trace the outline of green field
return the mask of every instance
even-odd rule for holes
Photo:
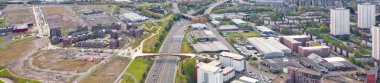
[[[180,62],[179,63],[179,68],[177,69],[177,73],[175,81],[175,83],[196,83],[196,81],[194,77],[194,68],[196,64],[196,60],[192,58],[186,58],[186,59]]]
[[[16,82],[14,83],[41,83],[41,82],[34,80],[27,79],[18,77],[17,76],[13,76],[8,70],[3,70],[5,71],[0,72],[0,77],[7,77],[12,79]]]
[[[228,33],[228,37],[260,37],[261,36],[260,33],[256,32],[257,31],[254,31],[250,32],[241,32],[243,33],[239,32]]]
[[[149,71],[152,64],[153,64],[153,60],[148,59],[150,58],[142,57],[139,57],[135,58],[128,68],[127,71],[133,75],[138,80],[141,82],[145,81],[145,79]],[[130,79],[124,79],[125,82],[128,83],[130,82]],[[126,76],[128,75],[123,75]]]

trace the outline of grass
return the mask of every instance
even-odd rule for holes
[[[147,75],[149,71],[152,64],[153,64],[153,60],[148,59],[150,58],[142,57],[138,57],[136,58],[135,58],[128,68],[127,71],[135,77],[136,77],[137,80],[141,82],[145,81]],[[129,83],[125,78],[124,81],[127,81],[125,82]],[[126,76],[125,74],[124,76]]]
[[[183,60],[184,61],[179,62],[179,68],[177,70],[177,75],[175,81],[175,83],[196,83],[196,81],[194,77],[194,69],[196,62],[196,60],[192,58],[187,58]]]
[[[313,41],[308,43],[312,44],[310,45],[313,46],[320,46],[322,45],[316,42]]]
[[[158,25],[158,29],[156,30],[154,30],[156,34],[156,35],[144,42],[143,41],[144,45],[143,48],[143,52],[148,53],[154,53],[159,51],[159,49],[161,46],[169,31],[169,30],[165,29],[169,26],[171,26],[172,23],[169,22],[173,22],[176,19],[178,15],[171,15],[167,17],[163,19],[162,19],[155,23]],[[156,33],[157,32],[159,33]]]
[[[101,66],[88,76],[79,83],[97,83],[112,82],[117,79],[118,76],[123,72],[123,68],[125,68],[131,60],[131,59],[124,57],[115,57],[111,59],[110,62],[107,63]]]
[[[327,34],[319,34],[319,38],[320,36],[323,40],[324,38],[324,41],[331,43],[334,45],[341,46],[343,46],[343,42],[339,40],[332,38]]]
[[[8,70],[3,70],[5,71],[0,72],[0,77],[5,77],[13,79],[15,83],[42,83],[40,81],[28,79],[23,78],[12,75]]]
[[[131,76],[127,75],[125,75],[124,74],[122,83],[134,83],[134,81]]]
[[[0,43],[2,43],[6,41],[8,40],[3,37],[0,37]]]
[[[0,20],[0,26],[3,26],[4,25],[6,21],[6,17],[4,16],[5,17],[1,17]]]
[[[191,47],[190,43],[189,42],[186,38],[184,38],[181,44],[181,53],[193,53],[194,52],[192,48]]]
[[[228,35],[227,33],[228,37],[260,37],[261,36],[258,32],[254,31],[250,32],[245,32],[241,33],[237,32],[228,33]]]

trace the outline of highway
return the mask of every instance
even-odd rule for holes
[[[204,15],[206,15],[210,14],[215,7],[220,5],[230,0],[221,0],[215,3],[210,4],[208,8],[205,10]]]
[[[179,57],[175,56],[161,56],[156,60],[151,69],[145,82],[146,83],[174,83],[177,66],[177,62],[179,61]],[[173,26],[165,40],[160,50],[160,53],[180,53],[181,45],[182,41],[184,37],[186,28],[190,25],[190,22],[186,20],[181,20],[177,22],[173,25]]]

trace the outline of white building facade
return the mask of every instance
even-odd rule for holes
[[[380,60],[380,27],[378,26],[374,26],[371,28],[372,40],[372,57],[377,60]]]
[[[376,10],[375,8],[376,6],[372,4],[368,3],[364,3],[362,4],[358,4],[358,27],[361,28],[371,28],[374,24],[375,26],[376,18]]]
[[[236,71],[241,72],[245,70],[246,69],[245,62],[246,62],[243,56],[241,55],[227,52],[224,52],[220,53],[219,61],[221,62],[223,67],[231,67],[235,69]]]
[[[235,77],[235,72],[234,68],[230,67],[225,67],[223,70],[223,82],[225,83]]]
[[[341,35],[350,34],[350,17],[349,10],[344,8],[336,8],[334,9],[330,9],[330,19],[331,17],[330,26],[330,34],[335,35]]]
[[[197,83],[223,83],[223,77],[222,70],[220,68],[213,66],[212,66],[205,64],[200,64],[199,66],[198,64],[197,73]]]

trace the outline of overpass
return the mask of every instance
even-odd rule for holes
[[[136,57],[141,56],[173,56],[188,57],[196,57],[196,54],[188,53],[143,53],[141,54],[136,56]]]
[[[208,9],[206,9],[203,15],[209,15],[215,7],[220,5],[229,1],[230,0],[221,0],[208,6]]]

